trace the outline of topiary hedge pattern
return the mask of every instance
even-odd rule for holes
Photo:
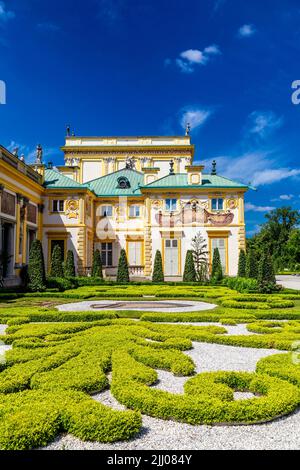
[[[45,290],[46,286],[46,282],[45,267],[43,251],[41,242],[38,240],[34,240],[31,246],[29,257],[28,271],[29,283],[29,289],[33,291],[41,291]]]
[[[216,424],[223,423],[248,424],[271,420],[277,417],[294,411],[300,404],[300,390],[299,386],[300,366],[292,363],[288,354],[276,355],[259,361],[256,373],[236,372],[217,372],[201,373],[186,381],[183,394],[175,395],[149,386],[157,381],[156,368],[168,370],[176,375],[186,376],[194,374],[195,366],[191,358],[182,352],[192,348],[192,341],[199,341],[259,347],[278,347],[293,348],[295,338],[299,338],[299,322],[277,323],[279,330],[274,332],[275,322],[250,323],[248,327],[255,331],[262,327],[261,333],[247,336],[226,335],[226,327],[157,324],[141,320],[137,322],[129,319],[107,319],[69,323],[37,324],[28,323],[30,317],[15,319],[1,339],[15,347],[6,354],[6,364],[2,364],[0,377],[0,448],[16,450],[28,449],[45,445],[52,440],[61,432],[68,432],[83,440],[109,442],[132,438],[141,428],[141,413],[164,419],[171,419],[194,424]],[[89,394],[103,390],[109,386],[107,375],[112,370],[111,392],[117,400],[134,411],[115,411],[93,400]],[[234,400],[234,391],[251,391],[256,397],[244,400]]]
[[[122,284],[123,283],[129,283],[130,280],[129,275],[128,263],[127,258],[126,251],[122,248],[120,255],[118,267],[117,276],[117,282]]]

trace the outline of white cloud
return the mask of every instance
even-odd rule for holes
[[[209,109],[204,109],[193,107],[185,107],[181,112],[180,123],[183,129],[185,129],[187,124],[189,123],[191,127],[191,129],[195,130],[197,128],[203,125],[211,115],[213,110]]]
[[[281,195],[277,198],[272,199],[272,201],[289,201],[293,199],[294,197],[294,195],[290,194],[285,194]]]
[[[251,203],[246,203],[245,206],[245,211],[263,212],[268,212],[275,209],[277,207],[269,206],[258,206]]]
[[[194,67],[198,65],[206,65],[213,56],[220,55],[221,52],[218,46],[213,44],[204,49],[204,51],[197,49],[189,49],[184,51],[180,53],[180,57],[175,60],[176,65],[180,68],[182,72],[187,73],[191,73],[194,71]]]
[[[300,175],[300,169],[283,168],[279,166],[279,162],[282,161],[282,156],[277,160],[272,151],[255,151],[236,156],[226,156],[214,157],[210,160],[203,163],[210,168],[212,159],[216,159],[217,163],[218,173],[233,180],[241,181],[247,184],[251,184],[256,187],[271,184],[286,179],[296,177]]]
[[[188,61],[192,63],[202,64],[205,63],[206,59],[204,55],[200,50],[194,49],[190,49],[181,53],[180,56]]]
[[[278,168],[280,169],[275,169],[265,170],[259,173],[255,174],[252,183],[255,186],[270,184],[281,181],[281,180],[286,179],[291,177],[295,177],[300,175],[300,169],[299,169]]]
[[[255,34],[256,30],[254,26],[251,24],[244,24],[244,25],[240,27],[238,31],[238,35],[241,37],[249,37]]]
[[[43,22],[45,23],[41,23],[37,24],[37,29],[44,32],[56,32],[60,30],[60,28],[57,24],[49,22]]]
[[[9,20],[14,18],[15,17],[15,13],[12,11],[7,10],[6,7],[5,3],[2,1],[0,1],[0,22],[1,20],[5,22]]]
[[[248,133],[259,136],[259,137],[263,138],[270,134],[283,125],[283,118],[278,116],[272,111],[254,111],[249,115],[248,120],[249,121],[248,126]]]

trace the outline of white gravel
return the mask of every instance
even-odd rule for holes
[[[1,364],[4,360],[5,362],[5,355],[6,351],[7,351],[13,347],[10,345],[5,345],[1,340],[0,342],[0,360]],[[0,324],[0,335],[6,334],[5,333],[6,328],[7,330],[7,325]]]
[[[156,300],[152,301],[148,299],[143,301],[147,304],[151,303],[154,306],[140,307],[133,306],[138,303],[142,303],[143,300],[135,301],[126,300],[122,301],[103,300],[101,301],[87,301],[65,304],[55,306],[60,311],[92,311],[101,312],[101,310],[127,310],[151,312],[166,312],[179,313],[201,311],[211,310],[217,307],[217,305],[199,301],[185,301],[173,299],[168,301],[162,300]],[[122,304],[122,303],[127,305],[123,307],[118,307],[118,304]],[[93,308],[93,306],[98,306],[98,308]],[[170,306],[171,303],[175,306]]]

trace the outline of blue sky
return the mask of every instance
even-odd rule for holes
[[[58,148],[64,143],[65,125],[70,123],[78,135],[146,135],[183,134],[186,120],[192,124],[192,140],[196,147],[196,160],[205,163],[210,170],[212,159],[217,159],[220,174],[255,185],[258,190],[249,192],[246,198],[246,214],[248,234],[254,234],[268,209],[288,204],[299,209],[300,201],[299,127],[300,121],[300,107],[291,103],[292,82],[300,78],[299,62],[300,44],[300,0],[192,0],[186,1],[172,0],[63,0],[0,0],[0,80],[5,81],[7,89],[7,104],[0,106],[0,143],[11,149],[17,145],[31,162],[34,149],[39,142],[44,146],[46,158],[62,164],[62,155]]]

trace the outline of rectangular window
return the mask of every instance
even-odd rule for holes
[[[224,275],[226,272],[226,239],[222,238],[212,238],[212,248],[211,259],[213,259],[213,255],[215,247],[216,248],[218,248],[220,255],[220,256],[223,272]]]
[[[133,242],[128,242],[128,257],[129,265],[132,266],[141,266],[142,264],[142,245],[143,247],[142,241],[131,241]]]
[[[102,262],[103,266],[107,266],[106,267],[114,265],[113,264],[113,244],[111,243],[102,243],[101,246],[101,250]]]
[[[141,215],[141,207],[138,205],[131,205],[129,209],[129,216],[133,218],[139,218]]]
[[[112,217],[113,213],[113,209],[111,205],[104,205],[106,206],[101,206],[101,216],[104,217]]]
[[[166,211],[170,211],[171,212],[176,210],[177,204],[177,199],[166,199]]]
[[[60,212],[64,212],[64,200],[53,200],[52,203],[52,212],[56,212],[56,213]]]
[[[223,198],[216,198],[212,199],[212,210],[217,211],[223,210],[224,205],[224,201]]]

